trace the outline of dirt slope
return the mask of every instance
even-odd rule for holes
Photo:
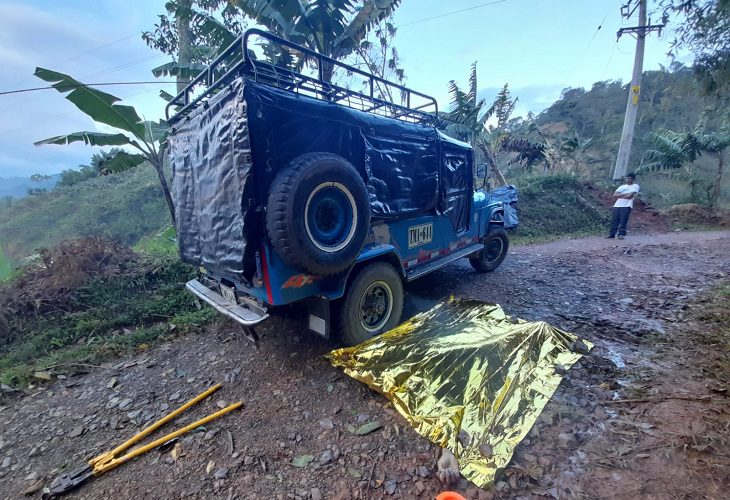
[[[152,452],[90,482],[72,496],[79,498],[382,498],[434,498],[440,487],[434,476],[436,449],[413,431],[389,408],[385,399],[330,367],[321,357],[333,346],[307,333],[296,309],[288,309],[261,328],[262,342],[258,351],[238,334],[234,325],[223,322],[203,334],[190,336],[103,367],[77,367],[82,372],[20,396],[4,397],[0,405],[0,498],[15,498],[40,479],[82,464],[85,459],[107,450],[216,381],[225,385],[209,402],[169,426],[169,430],[218,409],[217,405],[242,399],[244,408],[181,440],[176,459],[169,453]],[[476,275],[466,262],[456,263],[408,286],[407,315],[422,310],[452,294],[500,303],[509,314],[528,319],[541,319],[595,341],[595,351],[572,370],[494,488],[482,492],[463,481],[456,488],[470,498],[522,498],[569,497],[720,498],[730,484],[727,433],[729,407],[726,393],[715,392],[699,370],[704,350],[692,349],[683,317],[702,291],[730,277],[730,231],[631,237],[623,241],[590,238],[514,248],[500,270],[488,275]],[[365,436],[352,435],[346,428],[374,421],[384,426]],[[292,458],[312,454],[313,460],[304,468],[293,467]]]

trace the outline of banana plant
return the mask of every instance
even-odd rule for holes
[[[692,164],[704,154],[714,156],[717,161],[717,166],[711,196],[711,205],[716,206],[719,199],[724,171],[727,150],[730,146],[730,117],[726,117],[721,127],[717,132],[709,133],[705,132],[705,122],[701,121],[691,132],[678,132],[666,129],[660,129],[649,134],[648,141],[650,146],[642,159],[640,170],[644,171],[673,170],[686,167],[691,170]]]
[[[337,60],[342,60],[356,51],[360,43],[375,24],[391,15],[400,4],[402,0],[364,0],[360,6],[354,0],[280,0],[273,2],[269,0],[233,0],[233,4],[246,16],[276,34],[290,41],[309,48]],[[323,65],[323,80],[330,82],[335,68],[330,65]]]
[[[471,66],[468,90],[463,91],[453,79],[449,84],[449,91],[452,96],[450,110],[442,116],[442,127],[446,133],[458,139],[469,142],[475,151],[481,152],[493,176],[499,184],[506,185],[506,179],[497,164],[496,156],[497,150],[496,146],[501,133],[499,129],[488,129],[487,122],[495,113],[499,104],[499,96],[488,108],[485,99],[478,99],[477,70],[476,61]]]
[[[113,134],[93,131],[80,131],[52,137],[35,142],[36,147],[47,144],[66,145],[80,141],[90,146],[127,146],[132,152],[123,150],[102,164],[101,171],[109,173],[114,173],[130,169],[147,162],[155,169],[169,210],[171,221],[175,226],[175,216],[173,202],[163,168],[164,149],[169,129],[167,122],[163,120],[155,121],[142,120],[134,107],[120,104],[120,98],[93,88],[68,75],[47,69],[38,67],[35,71],[35,76],[47,82],[80,110],[96,122],[119,130]]]

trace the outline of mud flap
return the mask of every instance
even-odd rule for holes
[[[308,328],[316,334],[328,340],[330,339],[331,333],[331,311],[330,300],[319,297],[311,297],[306,300],[308,319]]]

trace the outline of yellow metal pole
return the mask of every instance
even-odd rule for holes
[[[102,454],[89,460],[89,465],[93,467],[102,462],[107,462],[114,459],[114,457],[142,439],[189,408],[207,397],[214,392],[221,388],[222,384],[218,383],[181,406],[166,416],[154,423],[137,434],[111,451]]]
[[[215,413],[201,419],[173,432],[118,458],[113,458],[110,460],[94,467],[93,475],[99,475],[108,471],[162,444],[221,416],[242,406],[242,402],[237,402]]]

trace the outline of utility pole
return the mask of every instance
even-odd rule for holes
[[[658,31],[661,36],[661,29],[665,26],[666,18],[662,18],[663,23],[656,25],[647,24],[647,0],[638,0],[639,18],[639,25],[634,27],[622,28],[617,32],[617,42],[624,33],[635,34],[637,39],[633,70],[620,145],[613,174],[613,180],[621,179],[626,175],[634,132],[635,123],[638,109],[646,35],[653,31]],[[630,18],[636,10],[635,0],[629,0],[621,9],[621,15],[625,18]]]

